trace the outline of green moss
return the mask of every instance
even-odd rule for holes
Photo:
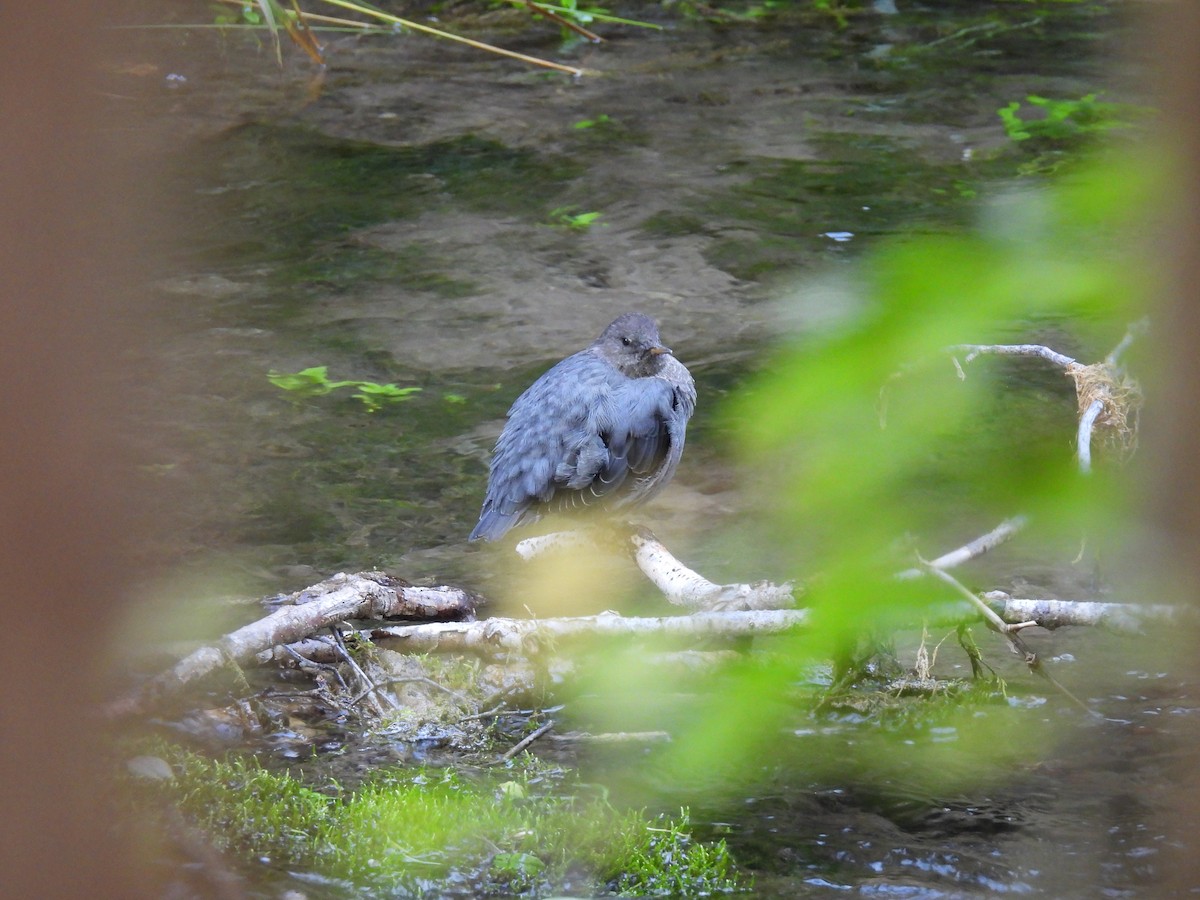
[[[356,230],[389,221],[412,218],[448,204],[481,212],[538,217],[552,198],[581,171],[581,164],[563,157],[508,146],[469,134],[423,145],[397,146],[341,139],[306,128],[255,124],[228,131],[221,139],[205,145],[203,168],[212,172],[211,185],[200,190],[196,223],[219,222],[221,227],[190,235],[196,248],[216,251],[225,261],[242,259],[260,266],[264,259],[306,265],[316,249],[327,257],[320,276],[337,280],[351,277],[338,271],[343,264],[381,274],[405,262],[356,252],[328,254],[329,244]],[[447,275],[447,284],[437,283],[434,290],[461,290]]]
[[[542,767],[490,772],[472,781],[450,772],[385,770],[351,793],[331,783],[318,792],[285,773],[268,772],[251,760],[216,761],[173,748],[163,753],[173,764],[176,778],[153,784],[223,851],[248,859],[267,859],[329,878],[349,881],[360,889],[436,895],[439,884],[470,885],[477,893],[542,895],[566,890],[596,894],[696,896],[744,888],[723,841],[708,845],[693,839],[686,809],[676,817],[647,818],[642,812],[614,810],[604,793],[560,773],[554,778]]]
[[[484,289],[479,283],[450,274],[458,265],[454,259],[438,253],[435,249],[415,241],[389,250],[338,242],[318,247],[314,254],[274,271],[275,281],[281,286],[298,286],[316,289],[327,294],[331,290],[361,289],[362,284],[382,282],[401,286],[407,291],[424,291],[445,299],[453,299],[479,293]]]

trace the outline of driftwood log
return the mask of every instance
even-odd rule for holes
[[[468,591],[452,587],[420,587],[378,572],[368,572],[355,575],[338,574],[317,585],[287,597],[269,615],[229,633],[213,644],[199,648],[172,667],[110,705],[106,712],[111,717],[138,715],[153,707],[162,699],[230,664],[239,665],[253,664],[258,653],[278,645],[288,645],[306,638],[323,629],[344,621],[394,618],[425,621],[473,618],[478,596]]]

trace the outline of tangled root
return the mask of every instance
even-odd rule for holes
[[[1102,404],[1102,409],[1095,421],[1095,434],[1107,448],[1116,450],[1122,460],[1128,459],[1136,449],[1138,442],[1138,419],[1143,400],[1142,392],[1138,382],[1108,363],[1086,365],[1075,362],[1065,367],[1066,374],[1075,382],[1080,417],[1096,400]]]

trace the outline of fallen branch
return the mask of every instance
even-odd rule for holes
[[[805,629],[809,624],[808,610],[717,612],[653,618],[625,617],[610,613],[596,616],[554,618],[537,620],[496,618],[466,623],[435,623],[380,627],[359,632],[360,637],[397,652],[422,653],[469,653],[490,657],[520,656],[530,658],[553,654],[590,639],[616,640],[668,638],[695,641],[712,637],[731,639],[787,633]],[[1006,628],[1038,626],[1050,630],[1065,627],[1097,627],[1121,633],[1141,633],[1149,627],[1168,626],[1195,621],[1200,614],[1188,607],[1048,599],[1014,598],[999,590],[982,594],[982,601]],[[262,665],[288,663],[294,653],[319,661],[336,661],[337,655],[328,642],[311,639],[261,652],[256,659]],[[976,622],[982,614],[979,600],[933,606],[925,620],[932,625],[950,626]],[[700,660],[691,650],[660,656],[665,663],[701,670],[731,659],[727,651],[707,651]],[[921,627],[915,616],[911,627]]]
[[[1025,516],[1016,516],[1003,522],[991,531],[960,547],[930,561],[929,565],[942,570],[956,567],[981,556],[1008,540],[1024,528],[1028,521]],[[922,568],[915,567],[897,573],[895,577],[900,580],[911,580],[924,574]]]
[[[777,584],[766,581],[720,585],[712,582],[679,561],[653,533],[641,526],[634,526],[620,542],[631,554],[638,567],[671,604],[697,611],[740,611],[783,609],[795,607],[794,586],[790,583]],[[523,540],[516,545],[515,552],[527,561],[546,553],[593,546],[593,531],[573,530],[537,536]]]
[[[551,719],[525,737],[501,756],[497,764],[505,762],[513,758],[528,747],[538,739],[553,729],[555,722]]]
[[[1067,626],[1098,627],[1121,633],[1141,633],[1150,625],[1172,625],[1196,621],[1198,611],[1192,607],[1161,604],[1138,604],[1052,599],[1016,599],[1001,591],[989,591],[981,595],[988,606],[1006,622],[1030,622],[1049,630]]]
[[[654,618],[624,617],[614,614],[532,620],[493,618],[475,622],[453,622],[377,628],[370,632],[371,639],[380,645],[399,652],[418,653],[442,652],[473,653],[488,656],[538,656],[559,650],[566,644],[594,639],[644,637],[664,637],[685,639],[690,643],[713,637],[738,637],[772,635],[804,628],[809,622],[808,610],[760,610],[732,612],[712,612]]]
[[[323,628],[351,619],[458,619],[473,618],[477,597],[469,592],[453,587],[418,587],[378,572],[353,575],[339,574],[315,586],[290,596],[281,606],[267,616],[225,635],[214,644],[199,648],[174,666],[112,704],[104,711],[111,717],[136,715],[155,705],[161,699],[231,663],[239,665],[253,661],[256,655],[277,645],[287,645],[309,636]]]
[[[639,568],[670,603],[697,611],[744,611],[795,608],[796,588],[790,581],[779,584],[767,581],[721,585],[710,581],[678,560],[653,533],[641,526],[635,526],[623,540]],[[1025,516],[1016,516],[1003,522],[991,531],[933,560],[930,564],[940,569],[949,569],[979,557],[1010,539],[1027,525]],[[523,540],[516,545],[515,552],[527,561],[547,553],[593,547],[593,531],[573,530],[537,536]],[[924,573],[919,567],[897,573],[896,577],[903,580],[919,577]]]
[[[1043,345],[1031,344],[996,345],[961,344],[947,347],[946,352],[951,354],[961,378],[965,379],[965,373],[958,363],[957,355],[963,354],[963,363],[967,365],[982,354],[1039,357],[1063,369],[1078,363],[1075,359]]]
[[[1075,384],[1079,419],[1076,437],[1076,458],[1080,472],[1091,472],[1091,447],[1093,435],[1098,431],[1126,457],[1132,453],[1137,443],[1137,420],[1142,400],[1140,387],[1119,364],[1119,358],[1132,342],[1148,329],[1148,320],[1142,320],[1131,325],[1122,339],[1103,361],[1089,366],[1043,345],[1031,344],[997,345],[962,344],[946,348],[961,379],[967,377],[957,357],[963,355],[962,363],[967,364],[984,354],[1035,357],[1043,359],[1061,369]]]
[[[677,560],[649,529],[638,528],[630,537],[634,558],[642,572],[656,585],[670,603],[696,610],[727,611],[774,610],[795,606],[793,587],[790,583],[776,584],[766,581],[721,585],[709,581]]]
[[[444,652],[476,654],[493,657],[543,657],[571,644],[593,639],[670,638],[690,646],[712,637],[729,639],[780,634],[805,628],[810,622],[808,610],[769,608],[794,604],[792,586],[768,583],[716,585],[684,566],[648,530],[636,529],[627,536],[628,546],[641,568],[676,604],[703,609],[690,615],[630,619],[613,614],[541,620],[491,619],[470,622],[478,597],[455,587],[417,587],[379,573],[343,574],[275,602],[275,611],[188,655],[175,665],[105,710],[113,717],[141,714],[167,696],[229,664],[294,664],[300,660],[329,665],[346,663],[347,653],[335,640],[311,636],[347,620],[414,619],[422,624],[368,628],[357,634],[390,649],[415,653]],[[1151,624],[1182,622],[1190,611],[1168,606],[1013,598],[1001,592],[985,593],[981,599],[950,578],[969,603],[932,609],[931,621],[960,623],[984,615],[998,631],[1012,636],[1023,627],[1097,626],[1125,632],[1138,631]],[[945,570],[974,559],[1016,534],[1026,521],[1016,516],[984,535],[926,564],[942,580],[948,580]],[[567,532],[521,542],[544,549],[586,541],[580,532]],[[922,571],[914,569],[898,573],[897,578],[910,578]]]
[[[922,568],[930,575],[942,581],[979,608],[989,626],[1007,640],[1013,653],[1021,657],[1031,672],[1042,677],[1052,686],[1084,711],[1095,715],[1088,706],[1080,700],[1048,671],[1038,654],[1029,647],[1019,635],[1019,631],[1038,624],[1032,621],[1006,622],[977,596],[947,572],[922,562]]]

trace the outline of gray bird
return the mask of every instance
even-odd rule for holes
[[[655,321],[644,315],[629,312],[614,320],[588,348],[565,358],[538,378],[513,404],[494,451],[487,490],[480,518],[468,540],[497,540],[515,526],[536,521],[544,514],[595,505],[608,510],[634,506],[650,499],[671,480],[683,452],[686,427],[696,405],[696,388],[690,373],[661,342]]]

